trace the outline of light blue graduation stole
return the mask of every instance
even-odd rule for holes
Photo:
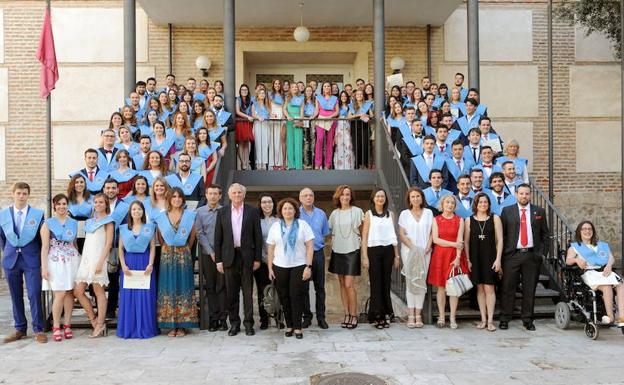
[[[440,156],[445,158],[446,159],[451,158],[452,156],[452,150],[450,145],[448,145],[445,141],[445,147],[444,152],[440,151],[440,149],[437,143],[437,141],[434,147],[434,153],[436,156]]]
[[[290,102],[289,100],[289,105],[299,107],[303,104],[304,98],[304,96],[300,95],[296,95],[298,96],[291,97]]]
[[[415,165],[421,178],[424,182],[429,183],[429,174],[432,169],[442,170],[446,158],[442,156],[434,156],[432,168],[428,167],[423,155],[416,156],[412,158],[412,161]]]
[[[94,233],[97,229],[106,224],[110,223],[114,223],[114,218],[110,215],[108,215],[103,218],[99,220],[99,221],[94,218],[92,218],[88,219],[85,223],[85,232],[90,233]]]
[[[575,242],[571,244],[575,251],[586,261],[592,266],[603,266],[607,264],[611,253],[609,246],[606,242],[599,241],[597,244],[597,250],[595,251],[584,243]]]
[[[225,126],[227,122],[231,115],[231,113],[226,111],[222,109],[218,111],[215,110],[216,118],[217,118],[217,122],[219,126]]]
[[[323,110],[329,111],[333,111],[338,101],[337,97],[333,95],[332,95],[327,99],[323,96],[318,97],[317,100],[320,106]]]
[[[176,136],[169,128],[166,133],[165,139],[159,144],[156,140],[155,136],[152,133],[152,139],[151,150],[159,151],[161,155],[166,156],[169,152],[172,146],[177,146],[176,140]]]
[[[271,102],[274,104],[281,105],[283,105],[284,101],[284,100],[281,94],[271,92],[269,95],[270,95]]]
[[[123,174],[116,170],[110,173],[110,177],[120,183],[126,182],[135,177],[138,171],[128,168],[127,170],[123,172]]]
[[[114,210],[110,215],[113,219],[115,222],[115,227],[118,228],[118,227],[123,221],[127,215],[128,213],[129,206],[126,202],[121,199],[118,198]]]
[[[440,198],[441,198],[447,195],[452,195],[452,192],[449,191],[445,189],[440,189],[440,190],[437,197],[432,187],[429,187],[424,190],[423,190],[427,204],[431,207],[437,208]]]
[[[490,171],[489,176],[484,169],[481,162],[472,167],[472,169],[478,169],[483,171],[483,187],[488,188],[489,188],[489,177],[492,173],[497,172],[502,172],[502,168],[498,165],[494,164],[492,164],[491,173]]]
[[[435,135],[435,129],[431,128],[433,127],[428,126],[427,121],[428,117],[427,115],[423,115],[419,118],[422,124],[422,125],[425,129],[425,131],[427,135],[432,134],[430,135]],[[427,127],[429,127],[429,130],[427,130]]]
[[[88,174],[86,171],[84,172],[81,171],[73,174],[69,174],[70,178],[77,174],[81,174],[84,178],[86,182],[87,189],[91,192],[98,192],[102,190],[104,182],[109,177],[109,173],[98,167],[97,173],[95,173],[93,177],[93,181],[89,181]]]
[[[196,133],[202,126],[203,128],[203,123],[204,123],[202,118],[197,118],[193,123],[192,130],[193,128],[193,133]]]
[[[149,196],[146,196],[143,200],[139,200],[135,195],[130,194],[125,197],[124,196],[124,201],[130,206],[133,202],[138,200],[144,205],[145,209],[146,211],[147,209],[146,205],[150,204],[150,200],[151,201]]]
[[[45,222],[49,229],[54,235],[57,240],[67,242],[72,242],[76,239],[77,233],[78,222],[75,220],[70,218],[66,218],[65,223],[61,224],[57,218],[53,217],[46,220]]]
[[[504,156],[503,156],[496,159],[496,164],[502,166],[505,162],[509,161],[513,161],[513,162],[515,166],[516,174],[519,176],[523,175],[524,173],[525,168],[528,167],[528,159],[524,158],[518,157],[512,160]]]
[[[258,103],[259,104],[254,104],[254,107],[255,115],[260,118],[265,119],[265,120],[269,118],[269,113],[265,105]]]
[[[203,144],[198,146],[198,152],[200,156],[206,160],[215,152],[218,150],[221,144],[218,142],[211,142],[210,145],[203,145]]]
[[[141,125],[140,128],[139,127],[142,136],[145,135],[152,137],[153,137],[153,129],[151,125],[149,124],[145,125]]]
[[[409,98],[408,98],[404,101],[403,105],[404,109],[408,107],[415,107],[415,104],[411,102]]]
[[[27,212],[25,216],[22,229],[19,237],[15,232],[13,219],[11,215],[12,207],[8,207],[0,211],[0,226],[2,229],[8,242],[15,248],[22,248],[29,244],[37,235],[40,223],[43,219],[44,213],[43,211],[30,206],[26,206]]]
[[[463,116],[456,120],[462,132],[465,136],[468,136],[468,134],[472,126],[470,126],[466,118],[466,116]]]
[[[464,88],[465,87],[460,87],[459,92],[460,90],[460,99],[461,101],[465,101],[468,95],[468,89]]]
[[[178,152],[183,150],[186,137],[184,134],[175,134],[175,151]]]
[[[461,131],[453,129],[450,130],[446,141],[447,145],[451,145],[452,147],[452,143],[456,140],[460,138],[461,132]]]
[[[108,172],[111,172],[119,167],[119,166],[115,158],[116,154],[116,152],[111,155],[111,159],[109,164],[107,158],[103,152],[99,149],[97,150],[98,156],[98,161],[97,163],[98,169],[104,170]]]
[[[491,211],[500,216],[503,208],[517,203],[515,196],[509,193],[502,201],[499,205],[497,198],[492,190],[486,190],[486,193],[489,195],[491,203]]]
[[[130,157],[134,157],[136,155],[140,152],[140,146],[139,144],[135,142],[131,142],[131,144],[126,148],[125,144],[120,143],[116,143],[115,147],[121,150],[123,149],[128,151]]]
[[[253,103],[253,98],[250,98],[250,102],[247,107],[243,109],[243,105],[242,100],[240,97],[237,97],[236,99],[241,111],[247,115],[251,116],[251,107]]]
[[[210,141],[213,142],[217,141],[225,132],[226,130],[224,127],[220,126],[216,127],[218,128],[208,130],[209,134]]]
[[[454,121],[458,119],[459,117],[463,115],[462,108],[463,104],[459,103],[450,103],[450,112],[453,117],[453,119]]]
[[[452,155],[445,160],[447,168],[453,177],[456,182],[458,177],[464,174],[468,174],[470,169],[474,166],[474,162],[464,156],[462,159],[463,163],[463,167],[461,170],[458,166],[455,159]]]
[[[369,110],[374,109],[374,100],[367,100],[369,101],[365,101],[362,106],[363,113],[368,113]]]
[[[473,214],[471,206],[472,206],[474,196],[474,192],[471,191],[468,195],[469,203],[470,201],[469,208],[465,208],[459,197],[460,196],[456,196],[456,207],[455,214],[463,218],[467,218],[469,217]]]
[[[87,200],[83,200],[83,202],[79,204],[77,203],[70,203],[68,209],[71,216],[75,218],[78,217],[85,217],[87,218],[91,216],[93,208],[92,203],[93,205],[93,197],[91,197]]]
[[[135,168],[137,172],[139,172],[143,170],[143,165],[146,158],[140,153],[138,153],[138,154],[132,157],[132,161]]]
[[[344,118],[346,118],[348,115],[349,110],[348,106],[341,106],[339,109],[339,117]]]
[[[169,220],[168,215],[164,214],[157,217],[156,221],[159,230],[166,244],[170,246],[176,246],[178,247],[185,246],[187,240],[192,230],[196,214],[189,210],[184,210],[177,231],[173,227]]]
[[[165,178],[168,183],[172,188],[177,187],[181,188],[186,196],[191,195],[198,183],[202,177],[200,174],[191,172],[185,183],[183,184],[178,174],[171,174]]]
[[[485,116],[487,108],[487,106],[483,104],[479,104],[476,109],[475,111],[475,115],[484,116]]]
[[[403,142],[405,143],[413,157],[423,154],[423,150],[422,146],[418,145],[418,144],[412,135],[411,130],[407,121],[403,121],[403,124],[400,124],[398,127],[402,137]]]
[[[124,248],[126,252],[139,253],[145,252],[148,248],[155,234],[155,225],[151,223],[142,224],[139,234],[135,235],[131,229],[129,229],[127,224],[121,225],[119,229],[119,233],[122,240]]]
[[[128,127],[130,130],[132,132],[130,133],[134,135],[138,129],[138,127],[133,125],[129,125]]]
[[[139,175],[143,176],[147,179],[148,185],[149,186],[151,187],[153,182],[155,178],[152,174],[150,170],[144,170],[139,172]],[[163,177],[167,176],[164,174],[159,175]]]
[[[446,98],[438,96],[438,98],[437,96],[432,104],[432,107],[437,110],[441,107],[442,103],[446,100]]]
[[[386,119],[386,120],[389,127],[395,127],[399,128],[400,127],[406,123],[406,121],[404,117],[402,117],[399,119],[392,118],[391,116]]]
[[[307,102],[304,107],[304,115],[307,117],[309,117],[313,115],[316,108],[316,107],[315,103],[311,102]]]
[[[203,102],[204,102],[206,98],[205,94],[201,93],[194,93],[193,96],[193,100],[197,100]]]

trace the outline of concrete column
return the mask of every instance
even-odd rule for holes
[[[467,23],[468,67],[468,73],[469,87],[480,89],[480,72],[479,65],[480,61],[479,56],[479,17],[478,13],[479,9],[478,0],[468,0],[467,5]]]
[[[384,142],[381,135],[385,135],[382,124],[382,118],[385,105],[384,99],[385,95],[384,91],[385,87],[385,37],[384,0],[374,0],[373,20],[374,28],[374,81],[375,89],[374,94],[376,123],[375,142],[374,157],[377,169],[382,169],[383,152],[382,145]]]
[[[123,6],[124,28],[124,84],[125,96],[135,89],[136,77],[136,11],[135,0],[124,0]]]
[[[223,0],[224,9],[223,22],[224,67],[224,86],[225,108],[235,116],[235,99],[236,93],[235,75],[236,71],[235,54],[235,0]],[[220,182],[226,190],[227,184],[231,183],[231,171],[235,170],[236,166],[236,160],[235,139],[234,130],[229,130],[227,138],[228,146],[222,160],[219,172],[221,175]]]

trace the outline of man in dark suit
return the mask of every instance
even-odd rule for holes
[[[253,271],[259,268],[261,263],[263,239],[261,229],[259,212],[257,208],[244,203],[246,189],[242,184],[234,183],[228,188],[228,194],[231,204],[225,206],[218,212],[215,226],[214,245],[215,260],[217,264],[217,270],[225,275],[227,299],[227,306],[231,327],[228,334],[234,336],[240,332],[239,295],[242,288],[243,295],[244,317],[243,323],[245,328],[246,335],[250,336],[255,334],[253,327]]]
[[[508,323],[511,319],[514,306],[516,289],[519,282],[522,278],[522,305],[521,316],[524,327],[530,331],[534,331],[533,316],[535,291],[538,281],[542,259],[549,249],[549,232],[544,208],[530,204],[531,187],[527,184],[520,184],[516,191],[517,204],[507,206],[502,210],[501,219],[503,227],[503,238],[504,242],[503,251],[502,309],[500,319],[500,329],[508,329]]]

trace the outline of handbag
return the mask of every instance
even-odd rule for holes
[[[473,287],[473,285],[468,275],[463,273],[460,267],[456,268],[452,268],[449,274],[445,287],[446,295],[454,297],[459,297],[465,293]],[[458,273],[454,274],[457,269]]]

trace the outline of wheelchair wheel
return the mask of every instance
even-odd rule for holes
[[[598,327],[592,322],[588,322],[590,323],[585,324],[584,330],[587,337],[593,340],[597,340],[599,333]]]
[[[570,309],[567,303],[563,302],[557,302],[555,309],[555,314],[554,314],[556,326],[560,329],[568,329],[571,319],[571,314]]]

